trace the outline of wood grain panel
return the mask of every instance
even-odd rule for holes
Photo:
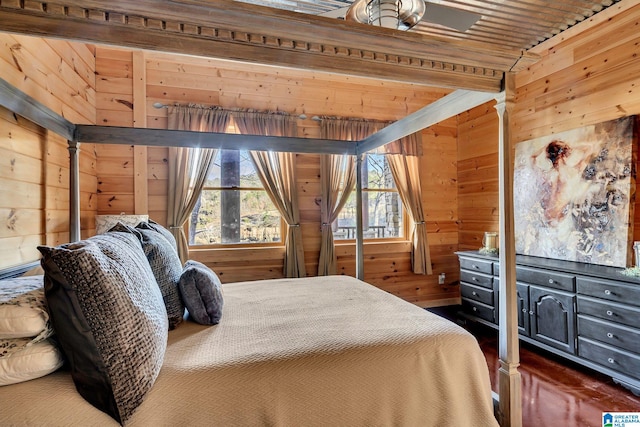
[[[50,107],[74,123],[93,124],[95,120],[95,109],[91,102],[95,99],[95,88],[86,84],[66,62],[62,60],[55,51],[41,39],[32,37],[17,35],[13,36],[2,34],[9,52],[5,50],[2,56],[6,59],[10,55],[12,65],[39,86],[51,94],[60,101],[60,110]],[[33,98],[41,99],[37,95]]]
[[[55,235],[68,237],[68,154],[66,140],[39,127],[5,110],[0,108],[0,156],[3,160],[2,177],[0,209],[6,219],[7,228],[0,238],[0,268],[38,259],[37,245],[57,241],[48,237]],[[0,64],[3,78],[57,113],[76,123],[95,124],[95,92],[94,59],[91,50],[84,45],[57,40],[46,40],[23,36],[0,34]],[[81,147],[80,156],[82,217],[83,227],[96,210],[93,202],[97,185],[95,178],[95,158],[91,144]],[[88,231],[84,226],[83,233]],[[66,216],[66,221],[60,220]]]
[[[2,239],[9,237],[16,237],[28,235],[40,235],[44,234],[45,226],[40,209],[18,208],[14,208],[0,207],[0,219],[5,226],[0,227],[0,242],[4,242]]]

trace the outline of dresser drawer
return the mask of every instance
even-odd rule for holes
[[[611,347],[582,337],[578,337],[578,355],[586,359],[608,368],[628,375],[636,378],[640,378],[640,356],[621,350]]]
[[[633,307],[588,297],[578,295],[577,300],[577,310],[579,314],[585,314],[613,322],[635,327],[638,326],[640,317],[640,309]]]
[[[582,315],[578,315],[578,335],[584,337],[598,341],[625,350],[636,353],[640,353],[640,330],[605,321]]]
[[[493,307],[494,303],[494,292],[493,290],[471,285],[466,283],[461,283],[461,296],[467,298],[484,303]]]
[[[459,260],[461,269],[470,271],[484,273],[489,275],[493,274],[492,261],[488,260],[483,260],[474,258],[470,258],[460,257]]]
[[[640,306],[640,285],[627,285],[604,279],[578,277],[576,287],[579,294],[595,297],[621,303]]]
[[[542,269],[537,269],[518,266],[516,268],[516,279],[521,282],[539,285],[565,291],[571,292],[575,291],[575,275],[566,274]]]
[[[474,272],[465,270],[461,270],[460,275],[460,281],[479,286],[491,289],[493,288],[493,277],[489,275]]]
[[[494,308],[483,303],[472,300],[466,298],[462,298],[462,306],[465,312],[473,315],[493,323],[495,322]]]

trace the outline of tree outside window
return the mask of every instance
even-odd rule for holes
[[[386,157],[381,154],[368,153],[364,155],[362,163],[363,226],[364,239],[398,238],[404,236],[404,216],[402,206]],[[338,218],[333,224],[334,240],[354,239],[356,228],[356,194],[354,190],[350,195],[347,202],[339,214]]]
[[[189,245],[245,244],[281,243],[281,216],[271,201],[258,177],[248,152],[244,150],[218,150],[212,167],[199,199],[191,215],[189,231]]]

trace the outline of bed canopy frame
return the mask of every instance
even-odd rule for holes
[[[492,100],[497,100],[496,108],[499,120],[499,164],[500,206],[499,224],[500,252],[500,279],[499,308],[501,315],[499,330],[499,350],[500,362],[498,395],[494,397],[498,404],[497,415],[502,426],[521,426],[521,403],[518,339],[515,274],[515,250],[513,224],[512,180],[513,176],[511,155],[509,114],[514,104],[514,73],[505,73],[502,92],[496,93],[460,89],[388,126],[382,130],[360,141],[352,142],[321,139],[286,137],[273,137],[142,128],[130,128],[74,124],[39,102],[0,78],[0,105],[21,116],[67,139],[70,165],[70,204],[69,209],[70,241],[80,240],[79,155],[80,143],[115,144],[148,146],[214,148],[221,149],[230,148],[251,150],[327,154],[346,154],[356,156],[356,275],[358,279],[364,280],[363,230],[362,217],[362,180],[360,164],[365,153]]]

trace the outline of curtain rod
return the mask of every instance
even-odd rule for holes
[[[154,104],[153,102],[153,107],[157,109],[167,108],[170,106],[169,105],[161,103],[162,102],[155,102]],[[321,117],[317,115],[313,115],[310,119],[316,121],[322,121]],[[305,114],[303,113],[297,116],[300,120],[304,120],[308,118],[309,117]],[[240,110],[235,110],[231,109],[230,111],[242,111]]]

